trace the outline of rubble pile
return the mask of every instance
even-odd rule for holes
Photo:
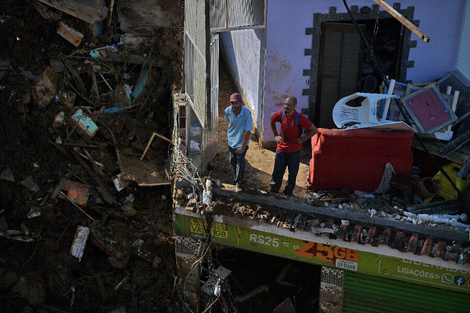
[[[340,239],[361,244],[369,244],[376,247],[385,245],[403,252],[411,252],[421,255],[425,254],[462,264],[470,262],[470,256],[466,240],[447,240],[427,235],[424,228],[407,231],[406,223],[464,234],[470,231],[466,214],[436,214],[436,210],[442,210],[459,212],[462,206],[456,201],[449,201],[431,204],[426,208],[421,205],[403,208],[394,203],[390,204],[389,198],[360,192],[349,193],[345,190],[337,191],[321,191],[313,193],[311,198],[304,201],[300,199],[294,200],[282,195],[276,194],[274,198],[275,203],[266,198],[266,202],[252,195],[253,202],[236,196],[222,190],[214,190],[215,196],[210,207],[196,200],[197,196],[191,194],[188,188],[180,187],[177,191],[174,200],[176,205],[194,213],[199,213],[207,216],[214,215],[234,216],[239,218],[258,221],[295,232],[299,231],[312,232],[319,236],[327,236],[331,239]],[[338,218],[343,212],[345,216],[352,216],[351,220]],[[284,200],[291,209],[287,209],[280,204]]]
[[[175,83],[180,80],[181,42],[178,28],[167,27],[156,30],[147,41],[128,51],[122,40],[116,10],[103,11],[106,32],[98,32],[91,21],[87,21],[78,13],[72,17],[69,13],[36,1],[3,1],[0,5],[0,94],[2,113],[0,121],[0,252],[0,312],[177,312],[178,304],[173,300],[175,266],[171,224],[171,206],[169,182],[165,168],[169,162],[170,96]]]

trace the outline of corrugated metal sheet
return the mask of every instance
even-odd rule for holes
[[[470,296],[451,291],[396,281],[394,280],[359,274],[352,272],[344,272],[343,299],[343,305],[342,312],[407,312],[437,312],[470,312]]]
[[[223,29],[227,27],[227,17],[228,13],[227,8],[227,4],[226,0],[210,0],[210,26],[211,30],[216,29]]]
[[[208,17],[208,6],[206,6],[206,0],[186,0],[185,4],[184,45],[184,69],[185,91],[189,101],[201,124],[206,128],[208,121],[208,116],[210,113],[210,107],[207,106],[207,77],[208,75],[206,50],[209,42],[208,36],[209,32],[206,28],[206,20]]]
[[[234,29],[246,27],[265,27],[265,0],[210,0],[210,25],[211,31],[221,31],[229,29]]]
[[[228,26],[230,27],[247,26],[264,25],[264,11],[265,0],[232,0],[228,2],[229,22]]]
[[[210,162],[214,158],[217,153],[217,143],[218,139],[217,135],[218,115],[219,81],[219,35],[215,33],[210,44],[210,55],[211,53],[210,64],[210,114],[207,118],[211,119],[206,128],[203,129],[202,144],[203,151],[201,168],[202,166],[203,173]]]

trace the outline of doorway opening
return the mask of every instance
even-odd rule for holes
[[[330,7],[330,14],[314,14],[313,28],[308,33],[312,34],[312,49],[306,52],[311,55],[310,85],[309,89],[303,90],[303,94],[309,96],[309,117],[319,128],[336,128],[331,115],[334,106],[339,99],[358,91],[369,92],[378,92],[383,79],[372,59],[369,51],[347,13],[336,14],[336,7]],[[411,41],[411,31],[402,26],[400,22],[393,18],[385,11],[380,11],[378,6],[366,9],[353,6],[351,10],[374,53],[378,57],[386,75],[399,81],[405,81],[407,68],[412,67],[413,63],[408,58],[410,49],[416,45],[416,41]],[[413,21],[414,7],[401,10],[399,6],[395,5],[395,9],[408,19],[418,24],[420,21]]]
[[[295,308],[296,313],[307,313],[318,312],[318,304],[320,292],[321,272],[321,266],[314,265],[307,263],[243,250],[216,245],[212,252],[213,267],[230,274],[226,279],[226,283],[220,297],[224,301],[217,301],[218,307],[213,307],[213,312],[231,312],[230,308],[234,308],[239,312],[254,313],[293,312],[280,310],[284,305]],[[209,300],[210,295],[203,293],[201,298]]]

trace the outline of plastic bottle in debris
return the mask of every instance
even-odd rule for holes
[[[211,206],[212,202],[212,194],[210,190],[208,190],[204,189],[203,192],[203,204],[207,204],[205,205]]]
[[[209,206],[211,206],[212,202],[212,191],[211,186],[212,188],[212,183],[211,179],[207,179],[205,184],[206,188],[203,191],[203,204],[205,204]]]

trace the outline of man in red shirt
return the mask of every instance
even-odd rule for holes
[[[270,192],[279,192],[286,167],[288,168],[288,182],[284,189],[284,195],[292,195],[296,183],[296,179],[299,168],[300,158],[300,151],[303,146],[303,142],[309,139],[319,131],[314,124],[308,120],[306,116],[296,111],[297,99],[290,95],[285,101],[284,106],[284,110],[277,111],[271,118],[271,126],[277,145],[275,160],[270,187]],[[276,122],[281,123],[281,130],[279,136],[276,126]],[[310,130],[306,135],[302,136],[302,128]]]

